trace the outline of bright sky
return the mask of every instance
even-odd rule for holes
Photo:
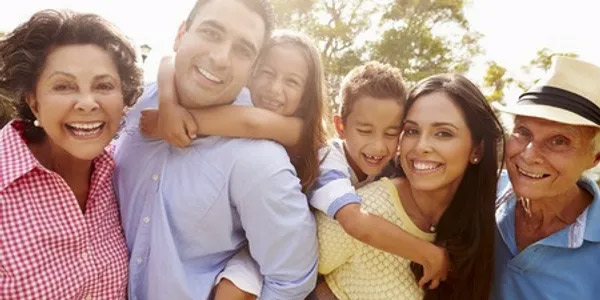
[[[535,57],[535,52],[545,47],[557,52],[576,52],[584,59],[600,65],[600,1],[594,0],[469,0],[465,13],[473,29],[485,34],[481,44],[485,52],[484,56],[474,59],[475,64],[468,77],[479,82],[484,74],[486,61],[494,60],[507,68],[512,73],[520,77],[520,67]],[[150,44],[153,48],[147,63],[147,73],[154,76],[157,57],[170,51],[175,34],[179,25],[193,5],[194,0],[151,1],[143,0],[17,0],[0,9],[0,30],[9,31],[22,22],[26,20],[36,11],[46,8],[69,8],[74,10],[98,13],[114,23],[139,44]]]

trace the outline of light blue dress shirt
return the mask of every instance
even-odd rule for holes
[[[237,250],[247,245],[253,258],[257,261],[264,278],[261,299],[303,299],[315,287],[318,261],[315,222],[296,174],[283,147],[271,141],[212,137],[199,139],[186,149],[173,148],[165,141],[148,139],[139,133],[138,124],[141,108],[157,107],[157,87],[153,84],[148,86],[136,106],[127,116],[125,129],[117,141],[115,154],[116,168],[114,178],[121,211],[121,216],[130,255],[129,295],[131,299],[208,299],[216,277]],[[236,102],[249,102],[248,93],[245,89]]]
[[[577,224],[573,224],[529,246],[519,253],[515,237],[515,209],[517,201],[509,181],[508,175],[504,171],[499,182],[499,206],[496,212],[495,271],[492,299],[501,300],[537,299],[580,299],[584,300],[600,299],[600,191],[596,183],[589,179],[582,177],[578,183],[580,187],[588,191],[593,197],[593,201],[587,209],[579,219],[585,218],[585,227],[581,241],[573,243],[573,237]]]

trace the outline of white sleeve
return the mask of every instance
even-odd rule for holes
[[[326,153],[322,148],[320,154],[323,157],[320,166],[320,174],[314,188],[309,197],[309,201],[310,205],[333,218],[338,210],[345,205],[352,203],[360,203],[360,199],[357,195],[351,179],[350,167],[347,163],[342,152],[338,151],[331,146]]]
[[[238,288],[248,293],[258,296],[260,295],[263,283],[263,277],[260,272],[258,265],[250,255],[247,247],[245,247],[228,261],[224,269],[217,277],[215,282],[215,286],[224,278],[228,279]]]

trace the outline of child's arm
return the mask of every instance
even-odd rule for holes
[[[406,232],[382,217],[365,212],[360,210],[360,204],[355,203],[351,203],[340,208],[335,215],[335,218],[349,235],[362,242],[380,250],[411,260],[422,265],[424,269],[424,276],[420,279],[419,284],[422,288],[427,282],[432,281],[428,288],[435,289],[439,284],[439,282],[445,280],[449,267],[449,258],[445,250],[430,243],[420,239]]]
[[[177,97],[174,85],[174,69],[172,61],[168,58],[162,58],[159,73],[159,116],[158,121],[159,135],[174,145],[188,145],[198,134],[205,135],[212,135],[266,139],[270,139],[280,143],[285,146],[294,146],[300,139],[303,127],[303,121],[299,118],[282,116],[273,112],[258,108],[233,105],[225,105],[201,109],[193,109],[188,112],[177,104]],[[186,118],[187,113],[191,114],[195,122],[191,125]],[[147,129],[154,126],[146,125]]]
[[[449,259],[445,250],[413,236],[382,217],[361,211],[361,198],[357,193],[350,179],[349,167],[345,159],[345,155],[341,149],[341,143],[334,142],[328,149],[322,149],[320,153],[322,160],[320,167],[320,177],[317,182],[317,186],[310,196],[310,204],[319,210],[336,219],[343,229],[350,236],[377,249],[399,256],[423,265],[424,275],[418,283],[422,286],[431,280],[430,288],[436,288],[440,280],[445,280],[449,266]]]
[[[256,299],[261,293],[263,282],[263,277],[259,270],[259,267],[250,255],[246,246],[230,259],[221,273],[217,276],[214,299],[217,300],[245,300]]]

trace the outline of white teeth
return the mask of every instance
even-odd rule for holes
[[[77,136],[92,136],[97,134],[100,130],[101,129],[97,129],[95,130],[87,131],[83,131],[75,130],[71,132]]]
[[[537,174],[528,172],[518,167],[517,166],[518,171],[523,175],[536,179],[540,179],[544,177],[544,174]]]
[[[212,81],[219,84],[223,82],[222,80],[214,75],[203,69],[199,67],[196,67],[196,68],[200,74],[201,73],[204,76],[211,81]]]
[[[367,158],[376,160],[380,160],[384,157],[382,156],[373,156],[366,154],[364,154]]]
[[[98,129],[105,123],[101,122],[96,122],[92,123],[69,123],[68,125],[73,128],[77,129],[86,130],[91,130]]]
[[[413,167],[417,170],[432,170],[437,168],[441,164],[435,163],[419,162],[413,161]]]

